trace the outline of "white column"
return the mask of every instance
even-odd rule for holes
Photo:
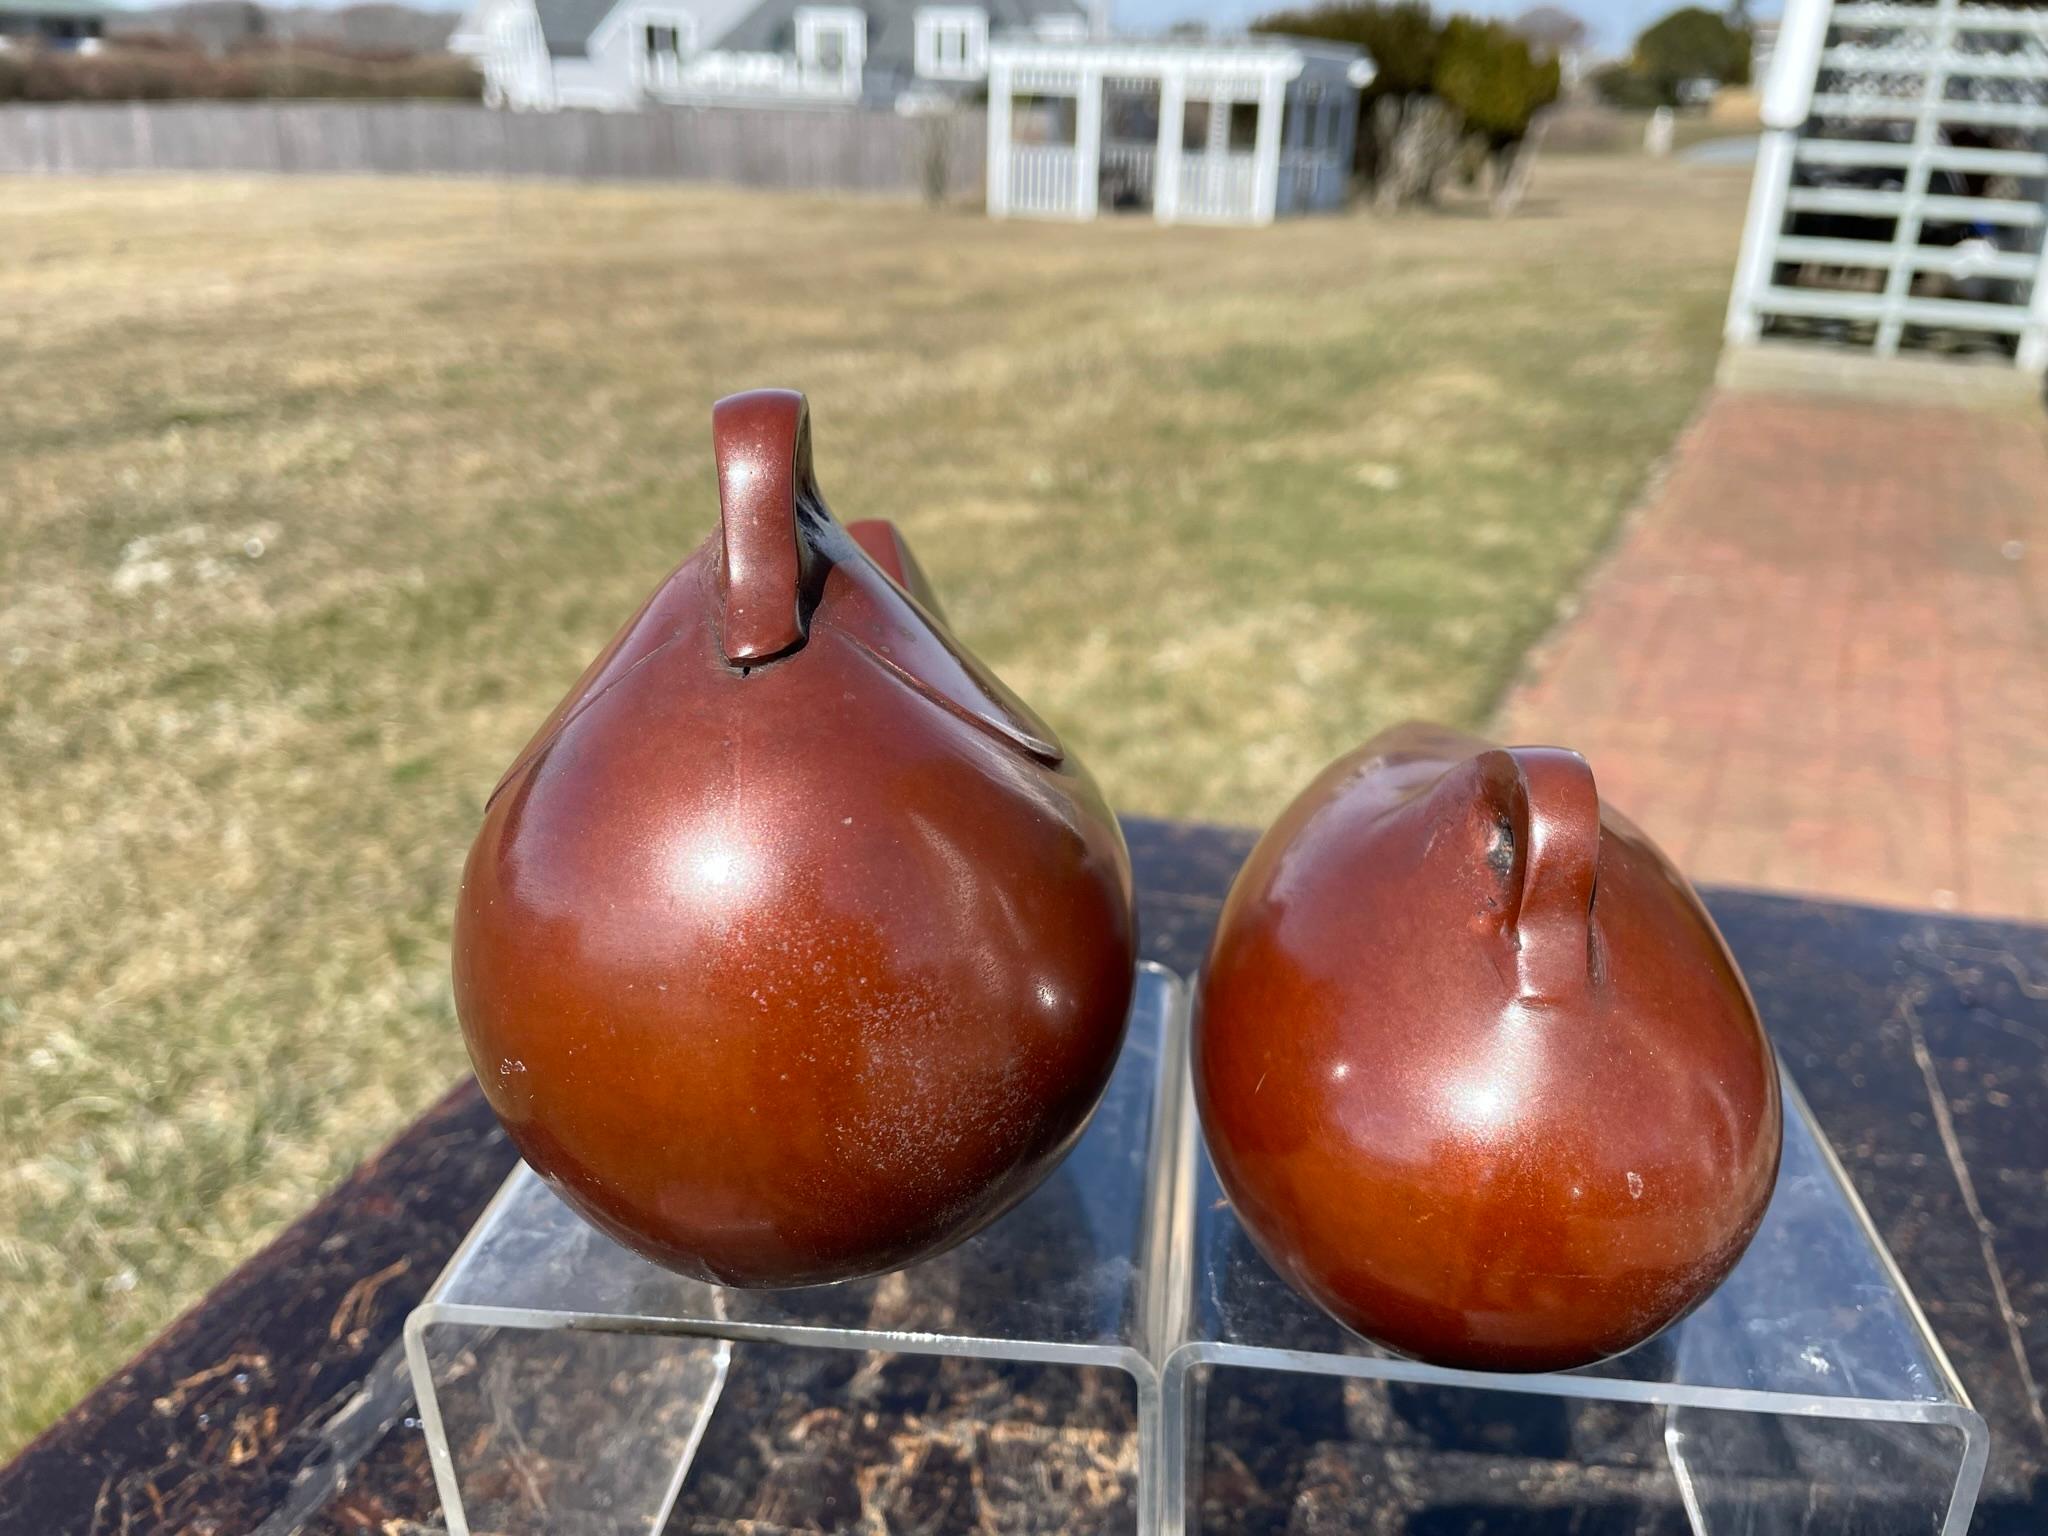
[[[1263,79],[1258,103],[1251,216],[1254,223],[1264,225],[1273,222],[1276,212],[1280,142],[1287,80],[1280,73],[1272,72]]]
[[[1154,214],[1157,221],[1170,224],[1177,219],[1180,198],[1182,151],[1185,109],[1185,70],[1180,64],[1168,64],[1162,71],[1160,85],[1159,121],[1154,180]]]
[[[1228,93],[1229,87],[1218,84],[1213,78],[1203,84],[1209,92],[1207,126],[1202,165],[1201,215],[1205,220],[1228,219],[1231,215],[1227,200],[1229,161],[1229,131],[1231,111],[1235,98]]]
[[[1294,156],[1297,167],[1302,165],[1311,149],[1310,124],[1320,124],[1320,107],[1310,107],[1305,90],[1297,79],[1292,88],[1282,92],[1282,154]],[[1296,214],[1308,211],[1308,204],[1313,204],[1313,193],[1304,199],[1300,191],[1301,183],[1298,173],[1293,183],[1295,201],[1287,210]],[[1290,114],[1287,107],[1291,104],[1294,110]]]
[[[1006,218],[1010,210],[1011,133],[1013,96],[1011,67],[1007,59],[997,58],[990,63],[986,128],[986,209],[990,217]]]
[[[1097,217],[1100,182],[1100,165],[1103,83],[1100,66],[1091,62],[1082,67],[1078,89],[1074,210],[1076,217],[1086,220]]]
[[[1832,0],[1787,0],[1765,80],[1753,83],[1761,93],[1760,117],[1765,128],[1798,130],[1809,114],[1832,7]]]
[[[1757,306],[1765,289],[1769,287],[1778,238],[1782,230],[1797,132],[1767,128],[1761,134],[1751,194],[1724,332],[1727,342],[1744,345],[1760,339],[1761,319]]]
[[[1761,317],[1757,307],[1763,290],[1769,287],[1777,242],[1782,232],[1798,134],[1809,113],[1833,0],[1787,0],[1767,78],[1760,83],[1762,131],[1741,247],[1723,334],[1730,344],[1748,344],[1760,339]]]

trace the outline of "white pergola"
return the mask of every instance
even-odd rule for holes
[[[1147,211],[1158,220],[1265,225],[1280,216],[1339,208],[1347,196],[1360,89],[1372,79],[1372,64],[1355,48],[1283,38],[1256,37],[1226,41],[996,40],[989,51],[987,206],[990,215],[1090,220],[1105,211]]]
[[[2048,7],[2037,4],[1864,3],[1860,0],[1788,0],[1763,96],[1764,131],[1726,329],[1733,345],[1782,335],[1850,343],[1884,356],[1920,347],[2003,349],[2021,370],[2048,371]]]

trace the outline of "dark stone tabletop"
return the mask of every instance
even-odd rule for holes
[[[402,1324],[514,1160],[472,1084],[463,1083],[0,1471],[0,1533],[369,1533],[414,1536],[441,1528],[399,1343]],[[1721,890],[1708,901],[1747,974],[1775,1039],[1992,1433],[1992,1457],[1973,1529],[1991,1536],[2031,1536],[2048,1527],[2048,1421],[2037,1371],[2048,1371],[2048,929]],[[860,1522],[863,1506],[888,1505],[893,1529],[960,1530],[977,1522],[974,1499],[1005,1475],[1000,1458],[976,1460],[958,1428],[1007,1393],[1080,1442],[1092,1468],[1114,1470],[1124,1408],[1088,1383],[976,1379],[977,1362],[908,1362],[886,1383],[853,1358],[830,1364],[789,1349],[728,1386],[670,1529],[750,1534]],[[1653,1498],[1622,1527],[1556,1509],[1520,1520],[1513,1505],[1378,1518],[1327,1451],[1361,1416],[1351,1404],[1297,1412],[1286,1431],[1310,1441],[1284,1470],[1264,1451],[1225,1467],[1223,1530],[1683,1530]],[[1195,969],[1249,835],[1217,828],[1130,821],[1147,956],[1186,974]],[[1097,1529],[1121,1496],[1115,1475],[1020,1488],[1047,1529]],[[1341,1508],[1316,1500],[1336,1486]]]

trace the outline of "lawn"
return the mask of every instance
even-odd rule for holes
[[[0,1456],[58,1413],[463,1071],[445,964],[448,911],[482,797],[513,751],[602,641],[714,518],[707,407],[720,392],[770,382],[810,392],[822,483],[840,514],[899,518],[964,638],[1066,735],[1122,810],[1258,823],[1338,750],[1412,713],[1477,725],[1601,549],[1709,379],[1745,176],[1617,158],[1546,165],[1526,216],[1347,217],[1255,231],[996,225],[969,213],[708,190],[301,181],[0,181],[0,1278]]]

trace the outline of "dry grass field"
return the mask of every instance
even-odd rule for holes
[[[1745,177],[1618,159],[1545,165],[1526,216],[1352,217],[1255,231],[996,225],[968,213],[700,189],[231,181],[0,181],[0,1455],[18,1446],[462,1071],[444,941],[459,864],[488,785],[586,659],[713,518],[707,406],[734,387],[787,382],[812,395],[821,479],[840,514],[900,518],[965,638],[1066,735],[1123,810],[1259,822],[1329,757],[1382,724],[1417,713],[1477,723],[1602,546],[1708,380]]]

